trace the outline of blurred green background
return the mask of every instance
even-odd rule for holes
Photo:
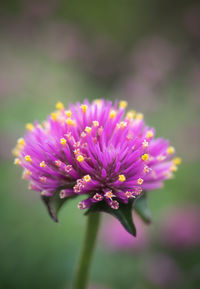
[[[149,240],[149,247],[139,253],[118,251],[114,253],[106,249],[104,244],[100,241],[93,262],[91,277],[91,283],[113,289],[154,288],[165,288],[169,285],[173,288],[199,288],[200,280],[199,244],[185,248],[178,252],[174,249],[166,248],[159,239],[159,230],[162,226],[163,214],[171,208],[193,206],[200,208],[199,180],[200,164],[199,144],[200,137],[200,1],[147,1],[143,0],[123,1],[103,0],[99,1],[29,0],[7,0],[0,3],[0,131],[1,136],[0,151],[0,174],[1,178],[0,207],[0,289],[27,288],[31,289],[40,288],[57,289],[70,288],[74,269],[84,231],[85,217],[77,208],[77,199],[70,202],[60,213],[60,223],[56,224],[51,221],[37,193],[28,191],[26,182],[21,180],[21,171],[13,165],[12,149],[15,145],[17,138],[24,134],[25,123],[44,119],[54,108],[56,102],[62,100],[66,106],[70,102],[81,101],[86,98],[126,99],[130,107],[145,114],[146,121],[151,125],[156,127],[157,135],[169,138],[183,161],[175,178],[165,183],[164,189],[153,192],[148,196],[153,216],[153,224],[148,228]],[[149,264],[151,257],[158,253],[166,255],[175,263],[181,273],[177,281],[167,280],[160,283],[150,279],[146,271],[153,265]],[[155,274],[160,276],[160,271]]]

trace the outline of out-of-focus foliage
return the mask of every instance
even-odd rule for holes
[[[138,251],[109,251],[104,242],[99,242],[93,264],[91,282],[104,287],[119,289],[144,288],[164,288],[168,286],[179,288],[198,288],[200,267],[199,258],[199,245],[185,247],[180,250],[165,243],[159,237],[164,231],[163,227],[168,217],[163,212],[171,211],[171,207],[184,207],[200,203],[199,180],[200,159],[199,155],[200,125],[199,111],[200,105],[200,35],[199,6],[198,1],[133,1],[30,1],[10,1],[1,1],[0,22],[0,131],[1,135],[0,146],[0,174],[1,178],[0,195],[0,226],[1,230],[0,247],[0,289],[18,288],[23,289],[47,288],[51,289],[70,288],[75,264],[84,230],[85,218],[77,208],[77,199],[70,201],[60,214],[60,223],[56,224],[51,221],[37,193],[30,192],[22,181],[20,169],[14,167],[11,152],[18,137],[24,134],[25,122],[31,122],[36,119],[43,120],[58,100],[68,103],[82,100],[86,97],[91,99],[103,97],[113,99],[118,98],[128,100],[130,108],[144,112],[148,123],[157,128],[157,134],[170,139],[183,161],[175,178],[167,182],[164,189],[151,193],[149,200],[152,213],[152,224],[148,229],[148,246]],[[190,210],[186,227],[193,226]],[[179,226],[184,229],[184,223]],[[173,268],[173,275],[169,268]]]

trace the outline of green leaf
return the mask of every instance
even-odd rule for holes
[[[119,209],[117,210],[110,208],[106,202],[102,202],[96,203],[90,207],[86,213],[85,212],[86,215],[93,212],[104,212],[110,214],[118,219],[123,226],[126,230],[126,231],[130,233],[131,235],[136,236],[136,230],[135,226],[133,222],[132,216],[132,212],[133,200],[130,200],[128,204],[126,204],[120,203]]]
[[[58,222],[58,213],[63,204],[70,199],[75,197],[72,197],[61,199],[59,195],[61,188],[60,188],[56,190],[55,194],[51,197],[41,196],[42,199],[44,203],[47,208],[48,212],[50,216],[53,220],[53,221]]]
[[[134,209],[137,213],[142,219],[144,222],[148,224],[151,223],[151,212],[149,208],[147,200],[146,194],[145,192],[142,196],[137,199],[136,200],[134,204]]]

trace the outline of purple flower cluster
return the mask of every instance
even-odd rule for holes
[[[129,199],[137,198],[141,192],[159,188],[163,185],[163,181],[172,177],[177,169],[177,165],[181,162],[180,158],[174,158],[175,150],[167,141],[160,138],[155,139],[155,130],[145,125],[142,114],[132,110],[125,113],[127,102],[123,101],[112,103],[111,101],[97,100],[90,103],[86,99],[83,104],[69,105],[69,109],[66,110],[61,102],[57,103],[55,111],[40,125],[37,121],[33,124],[29,123],[26,125],[27,131],[24,138],[20,138],[13,152],[16,158],[14,163],[24,167],[23,178],[30,181],[29,188],[40,192],[42,196],[51,197],[59,190],[62,199],[84,194],[88,197],[78,204],[78,208],[83,209],[89,208],[92,204],[104,201],[113,209],[117,210],[121,203],[128,203]]]

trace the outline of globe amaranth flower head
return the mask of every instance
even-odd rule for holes
[[[56,110],[40,125],[37,121],[33,124],[29,123],[26,125],[27,131],[24,138],[20,138],[13,152],[16,157],[15,164],[24,167],[23,178],[30,181],[29,188],[39,192],[43,196],[50,198],[59,190],[60,199],[70,198],[79,195],[86,195],[85,199],[78,204],[78,209],[86,209],[94,204],[103,202],[113,210],[118,210],[121,204],[127,204],[130,199],[136,199],[142,192],[162,187],[164,180],[171,178],[177,169],[177,165],[181,162],[180,158],[174,158],[175,150],[168,141],[161,138],[155,138],[155,130],[145,125],[142,114],[132,110],[125,113],[127,102],[123,101],[112,103],[111,101],[101,100],[96,100],[91,103],[86,99],[83,104],[78,103],[69,105],[67,110],[61,102],[56,104]]]

